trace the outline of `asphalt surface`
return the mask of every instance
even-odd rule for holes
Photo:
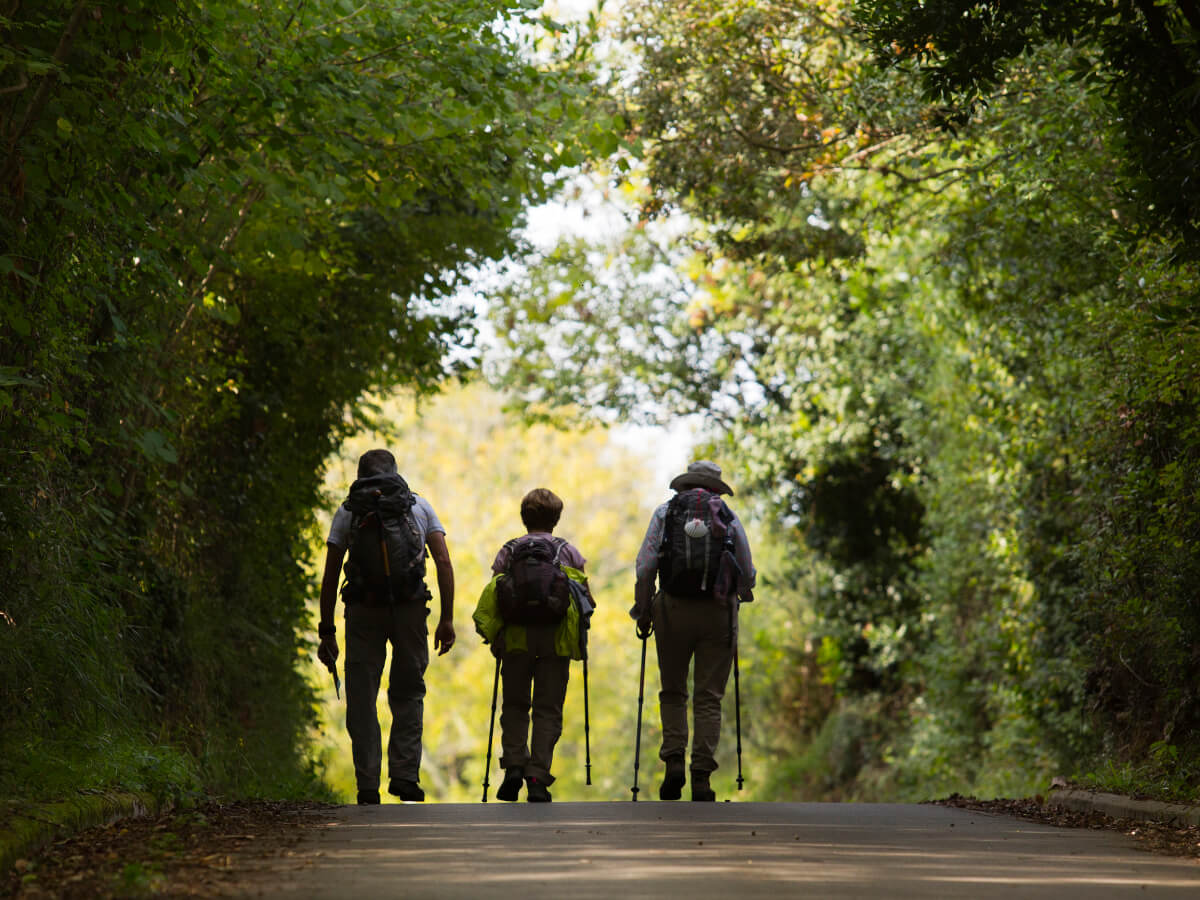
[[[1127,837],[1112,832],[1057,828],[1012,818],[932,805],[642,802],[615,803],[412,804],[338,808],[320,814],[319,823],[288,858],[269,861],[244,885],[247,896],[325,898],[606,898],[684,897],[690,900],[773,897],[886,898],[1053,898],[1200,897],[1200,864],[1141,852]]]

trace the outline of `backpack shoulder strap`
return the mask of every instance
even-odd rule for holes
[[[497,574],[507,574],[511,568],[516,547],[520,538],[509,539],[502,547],[501,551],[507,550],[508,551],[503,572]]]

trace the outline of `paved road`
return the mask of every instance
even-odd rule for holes
[[[492,804],[413,804],[338,808],[286,860],[274,861],[247,887],[250,895],[296,898],[503,898],[572,900],[683,897],[689,900],[795,897],[863,898],[1200,898],[1200,864],[1139,851],[1128,837],[1110,832],[1055,828],[1006,817],[924,805],[747,803],[694,804],[689,802]]]

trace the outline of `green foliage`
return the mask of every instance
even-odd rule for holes
[[[1128,796],[1151,796],[1165,801],[1186,802],[1193,801],[1197,761],[1194,749],[1184,758],[1179,747],[1164,740],[1151,745],[1145,757],[1138,763],[1125,762],[1119,763],[1110,759],[1100,769],[1082,774],[1080,782],[1091,789],[1124,794]]]
[[[39,748],[103,734],[155,757],[190,761],[165,779],[175,788],[275,795],[313,790],[314,774],[305,743],[313,718],[311,690],[295,670],[309,584],[302,566],[324,458],[369,413],[352,405],[374,385],[403,383],[431,391],[447,374],[450,347],[468,357],[474,330],[450,298],[463,268],[510,251],[524,204],[545,194],[580,122],[581,80],[551,51],[537,65],[532,40],[542,27],[529,2],[315,4],[114,2],[18,4],[4,22],[0,115],[5,134],[0,200],[0,317],[11,326],[0,333],[1,576],[7,587],[0,624],[0,707],[4,790],[38,794],[61,789],[35,777]],[[139,762],[108,772],[77,768],[76,787],[139,779]]]
[[[1178,250],[1193,255],[1200,204],[1196,181],[1195,136],[1200,117],[1195,94],[1195,72],[1199,54],[1200,12],[1192,2],[1053,2],[976,2],[972,0],[936,0],[915,4],[894,0],[857,0],[856,13],[883,64],[915,68],[932,100],[949,106],[939,112],[951,124],[964,122],[976,106],[987,103],[991,94],[1004,87],[1012,68],[1047,44],[1086,49],[1067,76],[1092,86],[1094,95],[1108,99],[1114,115],[1106,127],[1118,135],[1122,145],[1121,164],[1132,180],[1124,186],[1147,229],[1181,238]]]

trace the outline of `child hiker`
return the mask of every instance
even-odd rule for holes
[[[552,536],[563,509],[563,501],[550,490],[539,488],[529,492],[521,501],[520,514],[527,533],[502,545],[493,562],[494,577],[482,594],[474,615],[476,629],[495,654],[504,693],[501,710],[501,764],[505,775],[496,797],[504,801],[517,801],[522,785],[526,785],[528,802],[551,802],[549,787],[555,780],[551,772],[554,749],[561,734],[570,660],[585,658],[587,622],[593,607],[583,571],[586,562],[580,551],[563,538]]]

